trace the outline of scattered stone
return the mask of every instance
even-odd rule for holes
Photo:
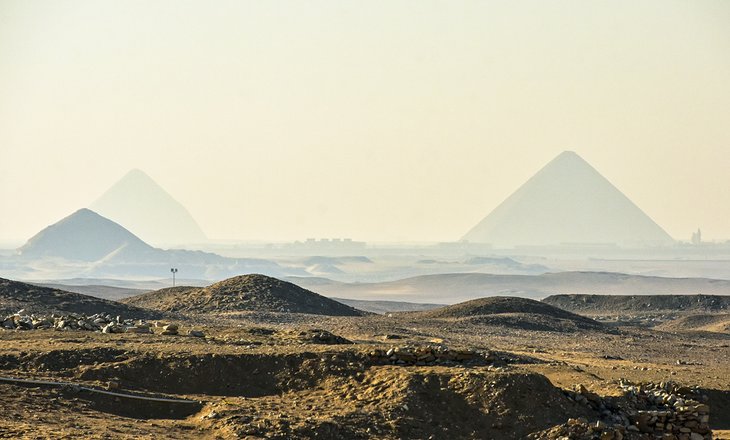
[[[163,327],[162,335],[178,335],[178,332],[179,326],[175,324],[168,324]]]
[[[190,330],[188,333],[189,336],[204,338],[205,336],[204,332],[199,330]]]
[[[603,423],[607,426],[624,427],[628,439],[638,438],[642,435],[661,434],[662,439],[709,440],[713,437],[709,425],[710,406],[700,401],[705,399],[700,395],[699,390],[680,386],[672,382],[637,384],[621,381],[620,386],[630,404],[628,408],[615,406],[609,401],[589,391],[582,385],[576,385],[574,390],[565,392],[571,399],[601,413]],[[572,434],[568,438],[583,439],[611,439],[616,438],[616,432],[603,430],[598,437],[594,429],[582,433]],[[539,436],[535,439],[550,439],[561,437]],[[563,428],[554,430],[551,435],[565,431]],[[547,435],[545,431],[541,433]]]
[[[83,314],[68,314],[59,316],[54,314],[44,315],[26,314],[25,309],[0,320],[0,328],[8,330],[30,330],[53,329],[60,331],[76,330],[87,331],[96,331],[104,333],[151,333],[150,324],[141,320],[135,321],[131,319],[123,319],[119,316],[113,317],[109,314],[99,313],[88,316]]]
[[[268,328],[260,327],[254,327],[249,329],[248,328],[247,332],[252,335],[261,336],[268,336],[272,335],[276,333],[276,330]]]
[[[495,359],[490,353],[485,357],[473,350],[467,349],[451,349],[443,345],[431,345],[417,346],[405,345],[407,346],[393,347],[387,350],[375,349],[368,354],[370,363],[379,364],[406,365],[440,365],[459,364],[480,361],[491,361]]]
[[[316,344],[330,345],[349,344],[353,344],[353,342],[347,339],[322,329],[311,329],[311,330],[299,332],[297,338],[302,342]]]
[[[150,327],[151,326],[144,326],[136,325],[134,326],[125,328],[127,333],[145,334],[149,334],[153,333]]]
[[[102,333],[123,333],[126,329],[120,325],[113,323],[109,323],[102,328]]]

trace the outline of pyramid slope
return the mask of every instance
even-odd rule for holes
[[[497,246],[538,246],[568,244],[660,245],[673,243],[673,239],[638,207],[590,165],[574,152],[565,151],[550,162],[464,236],[463,240],[480,243],[490,243]]]
[[[88,209],[80,209],[56,223],[47,227],[28,240],[28,242],[18,250],[21,256],[29,258],[59,257],[71,260],[88,261],[88,262],[100,260],[106,256],[123,249],[127,252],[149,252],[152,248],[126,229],[110,220]]]
[[[177,201],[147,175],[143,172],[135,169],[126,174],[123,178],[116,183],[91,205],[91,209],[111,219],[125,227],[144,240],[156,245],[165,244],[182,244],[206,241],[206,237],[202,230],[184,206]]]

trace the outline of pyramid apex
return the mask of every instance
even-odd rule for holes
[[[588,168],[593,169],[591,165],[577,153],[572,150],[565,150],[552,159],[542,170],[569,169],[584,169]]]
[[[179,244],[206,241],[205,235],[185,207],[176,200],[152,178],[140,169],[132,168],[120,180],[115,183],[94,202],[89,207],[98,213],[114,221],[136,234],[142,239],[156,245]]]
[[[130,178],[145,178],[151,180],[152,180],[149,175],[142,170],[138,168],[132,168],[125,174],[121,180],[124,180]]]
[[[91,209],[87,208],[82,208],[77,210],[70,215],[64,219],[74,219],[83,218],[83,219],[100,217],[101,218],[105,218],[99,214]]]
[[[577,160],[584,161],[584,160],[579,154],[572,150],[566,150],[562,152],[557,156],[556,156],[554,160]]]

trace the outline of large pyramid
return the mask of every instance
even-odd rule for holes
[[[522,246],[547,246],[573,244],[615,244],[625,246],[653,246],[673,243],[673,239],[638,207],[582,158],[572,151],[565,151],[555,158],[517,190],[463,237],[464,241],[490,244],[503,247]]]
[[[184,206],[177,201],[146,174],[139,170],[133,169],[108,190],[89,207],[94,211],[120,224],[147,242],[157,245],[174,245],[203,242],[207,239],[199,226]]]
[[[139,254],[141,252],[148,252],[153,249],[126,229],[88,209],[81,209],[56,223],[47,227],[28,240],[26,244],[18,250],[21,256],[29,258],[59,257],[64,259],[90,262],[96,261],[115,253]]]

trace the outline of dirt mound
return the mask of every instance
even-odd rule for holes
[[[50,288],[40,287],[24,283],[0,278],[0,315],[4,316],[25,309],[26,313],[41,314],[64,314],[71,313],[91,315],[98,313],[117,315],[127,318],[158,319],[162,317],[161,313],[81,294]]]
[[[109,362],[79,367],[74,373],[83,380],[118,381],[127,389],[140,391],[228,396],[225,400],[210,405],[202,419],[209,421],[211,428],[226,437],[307,438],[524,438],[529,433],[545,429],[565,421],[566,415],[587,416],[591,414],[584,406],[570,399],[544,376],[535,373],[515,372],[508,373],[445,367],[426,369],[391,366],[373,367],[364,362],[362,356],[354,352],[320,353],[303,352],[289,355],[242,354],[238,355],[179,355],[155,356],[144,354],[120,357]],[[263,412],[256,405],[256,398],[265,398],[268,412]],[[535,402],[539,402],[540,410],[535,412]]]
[[[577,294],[549,295],[543,302],[562,309],[578,313],[609,313],[630,312],[634,313],[653,312],[685,312],[689,311],[704,312],[715,312],[730,311],[730,296],[716,295],[602,295]]]
[[[178,303],[190,293],[195,292],[202,289],[200,287],[186,286],[177,286],[157,290],[121,299],[120,302],[153,310],[166,310],[170,311],[177,310],[173,305]]]
[[[695,314],[681,317],[657,326],[655,329],[667,331],[706,331],[720,333],[730,333],[730,313],[722,314]]]
[[[327,298],[288,282],[258,274],[252,274],[230,278],[204,288],[186,287],[168,288],[124,299],[124,303],[156,310],[191,313],[224,312],[237,312],[244,311],[301,313],[336,316],[359,316],[363,313],[356,309]]]
[[[601,328],[601,324],[591,319],[530,299],[514,297],[488,297],[461,303],[424,312],[419,312],[418,315],[425,318],[452,319],[479,324],[505,326],[530,330],[562,331],[568,329],[594,329]]]
[[[212,410],[217,416],[212,428],[231,437],[261,437],[281,439],[297,438],[358,439],[432,438],[437,439],[479,438],[510,439],[524,438],[527,434],[565,421],[565,414],[588,414],[585,409],[569,399],[543,376],[530,373],[511,373],[505,374],[441,369],[429,370],[416,370],[394,367],[383,367],[364,371],[352,376],[326,376],[311,389],[286,393],[280,399],[270,401],[276,413],[286,416],[254,421],[252,414],[258,413],[249,399],[230,405],[215,406]],[[540,402],[539,411],[535,411],[535,402]]]

